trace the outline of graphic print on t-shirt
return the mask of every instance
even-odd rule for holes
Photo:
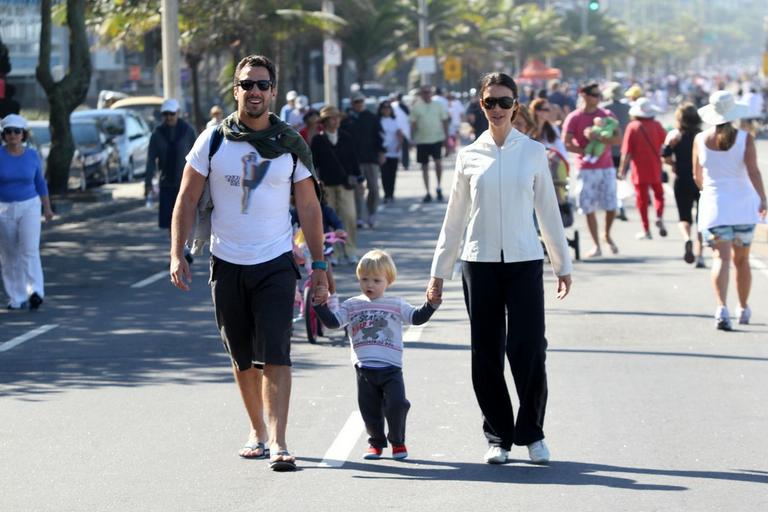
[[[241,214],[247,214],[251,191],[257,188],[265,176],[272,161],[266,160],[259,162],[259,154],[252,152],[242,157],[243,167]]]

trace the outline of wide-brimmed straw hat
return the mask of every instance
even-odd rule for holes
[[[631,104],[629,115],[633,117],[646,118],[652,118],[662,110],[657,107],[647,98],[640,98]]]
[[[699,115],[705,123],[713,125],[718,125],[734,121],[746,116],[749,111],[748,105],[737,102],[731,92],[721,90],[710,95],[709,100],[709,104],[697,110]]]

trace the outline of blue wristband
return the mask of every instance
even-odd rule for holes
[[[327,271],[328,267],[328,263],[325,261],[313,261],[311,265],[311,269],[314,270],[320,270]]]

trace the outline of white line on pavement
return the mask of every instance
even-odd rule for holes
[[[145,279],[131,285],[130,288],[142,288],[159,280],[160,279],[169,275],[167,271],[161,271]]]
[[[768,277],[768,265],[767,265],[761,260],[755,257],[750,257],[750,260],[751,266],[757,268],[764,276]]]
[[[59,326],[56,324],[46,324],[24,334],[10,340],[4,343],[0,344],[0,353],[11,349],[35,337],[45,333]]]
[[[413,204],[409,206],[408,211],[410,212],[414,212],[420,209],[422,205],[418,204]]]
[[[345,424],[330,447],[325,454],[323,459],[319,465],[321,467],[327,467],[338,468],[342,467],[348,458],[351,451],[364,430],[364,423],[359,411],[354,411],[350,415]]]
[[[412,326],[404,333],[403,338],[403,342],[415,342],[420,340],[422,332],[426,324],[416,326]]]

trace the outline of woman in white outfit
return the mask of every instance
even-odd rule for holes
[[[483,430],[489,446],[483,460],[496,465],[506,462],[512,445],[527,446],[532,463],[546,463],[551,455],[544,441],[543,424],[547,400],[546,353],[543,277],[543,252],[534,223],[535,212],[557,281],[557,297],[561,299],[568,294],[571,284],[571,262],[557,200],[544,146],[512,128],[519,108],[517,87],[511,76],[493,72],[482,79],[480,90],[481,105],[490,127],[457,154],[453,187],[435,252],[427,292],[428,301],[435,303],[442,297],[443,279],[451,277],[463,238],[462,275],[465,301],[470,320],[473,388],[483,416]],[[504,373],[505,355],[509,362],[520,405],[515,419]]]
[[[701,191],[698,214],[698,225],[706,244],[713,248],[712,282],[718,306],[715,315],[717,329],[731,330],[730,316],[726,304],[731,259],[736,269],[736,285],[739,303],[738,320],[740,324],[749,324],[751,313],[748,302],[751,285],[751,273],[749,259],[750,246],[754,234],[755,224],[766,217],[766,197],[757,161],[754,138],[745,131],[735,129],[732,122],[745,116],[748,111],[747,106],[736,103],[732,94],[726,91],[717,91],[710,96],[709,103],[698,111],[703,121],[715,127],[699,133],[694,140],[693,164],[695,182]]]
[[[43,176],[40,157],[35,150],[24,146],[27,136],[27,121],[21,116],[12,113],[2,120],[2,139],[4,144],[0,149],[0,263],[4,288],[9,300],[7,309],[20,309],[27,306],[34,311],[43,303],[44,291],[43,275],[39,251],[41,224],[40,220],[41,202],[46,220],[52,219],[53,215],[50,204],[46,182]]]

